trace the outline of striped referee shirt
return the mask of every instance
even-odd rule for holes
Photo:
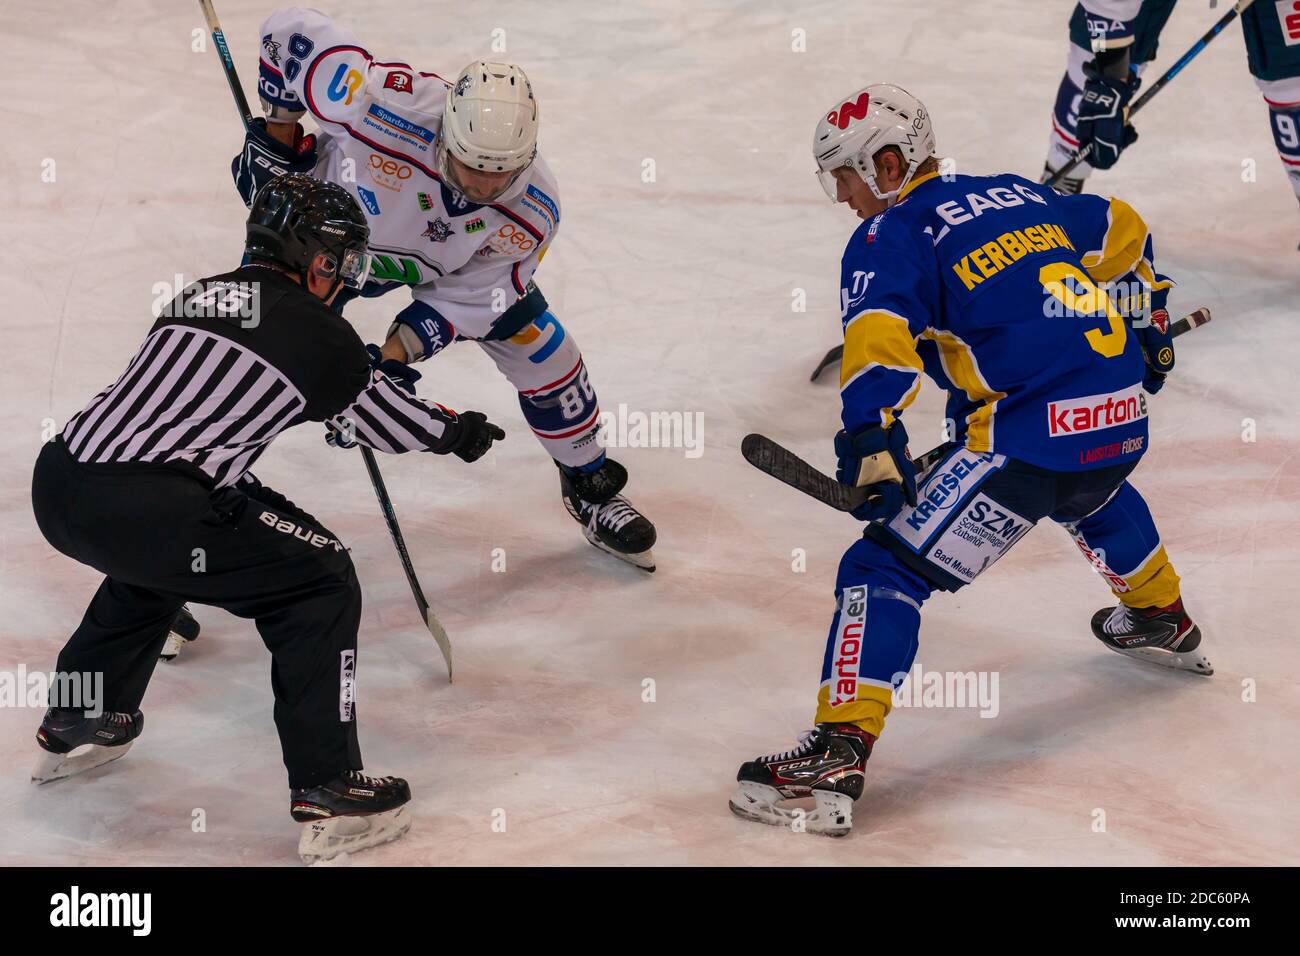
[[[216,488],[235,484],[281,431],[305,421],[329,422],[374,449],[392,453],[419,451],[447,452],[461,429],[455,411],[411,396],[381,372],[372,369],[363,343],[347,321],[282,273],[260,266],[250,266],[192,284],[166,308],[123,374],[69,421],[61,436],[75,459],[87,464],[164,463],[193,474],[196,468]]]

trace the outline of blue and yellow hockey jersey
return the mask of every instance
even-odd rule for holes
[[[1146,450],[1148,399],[1142,388],[1144,357],[1120,310],[1173,284],[1154,270],[1151,238],[1141,217],[1123,201],[1088,195],[1066,196],[1016,175],[942,177],[933,173],[914,179],[891,209],[861,224],[849,242],[842,261],[841,300],[845,339],[841,378],[844,428],[852,432],[872,424],[888,425],[917,395],[923,370],[950,393],[947,412],[956,439],[976,451],[991,451],[1052,470],[1077,471],[1134,461]],[[1105,291],[1113,285],[1139,291],[1119,307]]]

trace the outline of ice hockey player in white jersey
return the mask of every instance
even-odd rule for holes
[[[1044,182],[1082,147],[1092,145],[1091,158],[1055,185],[1058,190],[1077,194],[1093,169],[1110,169],[1137,138],[1137,131],[1128,122],[1127,111],[1141,84],[1141,73],[1157,56],[1159,38],[1178,0],[1084,0],[1076,5],[1069,22],[1070,52],[1053,111],[1049,150],[1043,176]],[[1296,196],[1300,200],[1300,5],[1292,2],[1255,2],[1240,13],[1249,70],[1268,108],[1270,128],[1282,164]]]
[[[628,479],[626,468],[606,455],[600,439],[598,400],[576,341],[551,311],[532,278],[557,231],[562,214],[555,179],[537,150],[538,105],[523,69],[507,63],[473,62],[452,82],[404,63],[376,60],[344,25],[315,10],[292,8],[273,13],[262,26],[258,89],[266,119],[255,120],[232,170],[246,204],[265,181],[281,171],[308,172],[349,189],[365,209],[371,230],[371,273],[363,294],[369,297],[407,286],[413,300],[395,316],[382,356],[410,363],[428,360],[456,340],[476,340],[516,389],[526,421],[559,468],[563,502],[592,544],[646,571],[654,571],[655,528],[621,493]],[[320,130],[309,136],[297,120],[309,112]]]

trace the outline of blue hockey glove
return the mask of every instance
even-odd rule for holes
[[[1077,134],[1081,150],[1090,143],[1093,148],[1086,161],[1096,169],[1109,169],[1116,164],[1123,150],[1138,139],[1137,131],[1127,122],[1127,106],[1142,82],[1136,75],[1130,74],[1123,78],[1108,76],[1092,61],[1083,66],[1087,79],[1078,111]]]
[[[1175,365],[1173,337],[1170,333],[1170,320],[1166,305],[1169,289],[1152,292],[1150,314],[1144,320],[1133,323],[1133,331],[1141,346],[1146,364],[1143,386],[1148,393],[1155,394],[1160,390],[1166,377]]]
[[[416,383],[422,378],[422,374],[410,366],[396,359],[384,359],[379,347],[373,344],[366,346],[372,368],[381,372],[396,384],[411,395],[416,395]]]
[[[238,192],[249,207],[259,189],[274,178],[287,173],[311,173],[317,163],[315,135],[303,135],[301,126],[296,126],[296,145],[291,147],[279,142],[267,131],[266,120],[260,117],[253,120],[247,131],[243,148],[231,163],[231,170]]]
[[[907,449],[908,436],[900,420],[896,420],[887,430],[875,424],[852,435],[842,429],[835,437],[835,449],[838,459],[836,477],[838,481],[849,486],[866,488],[870,496],[865,503],[851,512],[853,516],[863,521],[888,520],[900,512],[904,504],[915,506],[917,502],[915,468]]]

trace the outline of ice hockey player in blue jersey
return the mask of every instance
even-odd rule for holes
[[[876,84],[856,92],[824,114],[815,131],[814,151],[824,189],[862,218],[843,255],[841,285],[844,354],[841,373],[842,428],[835,438],[840,482],[869,489],[870,497],[853,515],[870,523],[840,563],[813,728],[792,749],[743,764],[730,808],[741,817],[833,835],[847,834],[869,756],[917,652],[921,605],[936,590],[953,591],[972,583],[1044,518],[1062,525],[1119,600],[1092,617],[1092,632],[1110,649],[1141,660],[1209,675],[1200,631],[1183,609],[1178,581],[1146,503],[1128,479],[1147,447],[1149,402],[1175,364],[1165,305],[1172,282],[1155,271],[1152,240],[1141,217],[1122,200],[1060,193],[1015,175],[940,175],[930,117],[918,99],[894,85]],[[902,415],[920,388],[922,373],[946,390],[950,445],[935,466],[918,475],[911,462]],[[779,805],[780,800],[812,796],[818,807],[805,816]]]
[[[1137,139],[1137,133],[1127,122],[1126,110],[1140,87],[1140,73],[1156,57],[1158,39],[1172,12],[1177,0],[1085,0],[1077,4],[1069,22],[1070,52],[1053,110],[1049,152],[1043,176],[1044,182],[1080,148],[1091,143],[1092,157],[1055,185],[1058,190],[1077,193],[1093,169],[1109,169],[1117,163],[1122,152]],[[1300,0],[1274,0],[1252,4],[1240,14],[1249,70],[1266,103],[1272,135],[1295,195],[1300,199]]]

